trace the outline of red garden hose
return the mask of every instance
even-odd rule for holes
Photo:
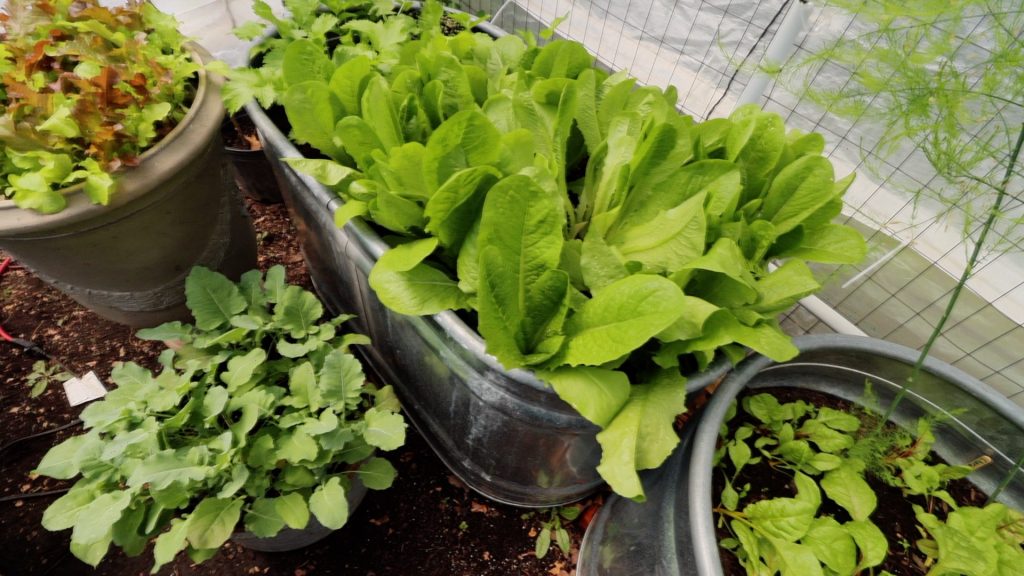
[[[17,345],[44,358],[50,359],[49,355],[44,351],[35,343],[25,339],[13,337],[0,326],[0,340]],[[9,268],[12,262],[12,258],[6,257],[0,264],[0,278],[2,278],[3,273]]]

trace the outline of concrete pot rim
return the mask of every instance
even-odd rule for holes
[[[117,209],[137,201],[154,188],[149,183],[169,179],[191,161],[191,155],[174,158],[164,152],[177,144],[187,135],[190,140],[204,142],[212,132],[218,130],[224,113],[219,91],[223,79],[204,68],[214,58],[203,47],[191,41],[184,45],[192,54],[193,59],[201,66],[197,73],[197,90],[191,106],[184,117],[167,135],[141,155],[139,166],[114,173],[116,186],[108,205],[93,204],[84,192],[84,183],[61,189],[68,202],[67,208],[58,213],[46,215],[16,206],[12,199],[0,199],[0,229],[3,238],[36,237],[45,235],[47,231],[90,220],[99,214]],[[156,161],[158,156],[169,160]]]

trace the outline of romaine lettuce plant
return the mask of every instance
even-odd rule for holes
[[[174,18],[159,12],[151,3],[132,0],[122,7],[104,7],[96,0],[9,0],[0,16],[0,147],[0,172],[3,197],[13,199],[17,206],[43,213],[57,213],[67,205],[61,189],[81,184],[92,202],[106,205],[115,188],[115,171],[138,163],[140,155],[169,132],[187,112],[194,90],[190,81],[199,67],[185,47]]]
[[[303,529],[313,517],[324,527],[338,529],[349,516],[346,494],[354,478],[375,491],[390,487],[396,472],[391,464],[374,453],[403,445],[406,426],[392,389],[367,382],[359,362],[348,347],[369,342],[363,335],[341,333],[339,327],[349,316],[324,321],[322,306],[313,294],[284,282],[284,268],[272,267],[264,279],[258,271],[246,272],[237,285],[214,271],[195,267],[186,281],[187,302],[195,318],[195,326],[175,322],[138,332],[140,337],[168,341],[171,347],[160,356],[162,370],[156,375],[133,363],[116,366],[111,374],[117,388],[81,412],[86,431],[50,449],[34,473],[65,479],[82,476],[67,493],[45,511],[42,525],[51,531],[72,528],[71,551],[83,561],[96,567],[113,542],[130,555],[138,555],[155,538],[153,573],[184,549],[196,563],[213,556],[232,533],[243,528],[259,537],[272,537],[285,527]]]
[[[727,118],[698,123],[676,111],[676,91],[639,86],[624,73],[604,73],[580,44],[559,39],[540,48],[531,35],[494,38],[467,30],[448,37],[441,34],[439,5],[427,1],[415,21],[400,13],[346,22],[337,48],[298,38],[279,51],[282,83],[277,88],[296,141],[313,145],[329,159],[292,159],[290,164],[334,188],[346,202],[334,217],[339,224],[363,216],[386,232],[394,247],[375,264],[369,282],[382,302],[396,312],[421,316],[447,310],[473,310],[488,351],[507,368],[530,368],[584,416],[604,429],[598,436],[604,452],[599,472],[618,493],[639,499],[643,496],[636,470],[658,467],[678,443],[672,422],[685,408],[684,367],[704,367],[720,350],[739,358],[747,347],[782,361],[796,352],[777,324],[777,315],[820,287],[805,261],[854,262],[866,252],[862,237],[850,227],[832,224],[852,177],[836,180],[819,135],[786,130],[779,116],[746,106]]]

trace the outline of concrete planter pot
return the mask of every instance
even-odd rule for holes
[[[339,230],[332,217],[342,202],[333,192],[309,177],[296,172],[280,159],[303,157],[278,126],[253,102],[246,107],[263,137],[266,151],[273,163],[289,213],[297,229],[308,270],[319,294],[331,310],[355,312],[357,329],[371,337],[374,345],[362,349],[370,366],[397,391],[408,416],[448,468],[474,490],[495,501],[525,507],[556,506],[584,498],[604,483],[596,469],[602,453],[596,438],[599,428],[585,419],[527,370],[505,370],[494,357],[487,354],[481,336],[452,311],[424,317],[405,316],[391,311],[380,302],[368,284],[369,272],[388,246],[373,229],[358,217]],[[721,358],[710,371],[689,379],[688,390],[703,388],[728,369],[728,362]],[[506,33],[490,24],[480,24],[477,30],[499,38]]]
[[[43,279],[103,317],[135,327],[153,326],[166,321],[190,318],[184,303],[184,279],[192,267],[200,264],[235,278],[255,265],[255,233],[226,170],[219,130],[224,113],[219,94],[221,79],[200,70],[195,101],[184,119],[162,141],[142,155],[140,165],[117,175],[117,188],[108,206],[93,205],[79,186],[66,189],[68,208],[54,215],[42,215],[16,207],[11,200],[0,201],[0,247]],[[195,57],[204,62],[211,58],[201,47],[189,45]]]
[[[740,364],[718,389],[697,423],[690,428],[683,442],[662,469],[643,478],[648,501],[641,505],[616,497],[610,499],[584,537],[578,569],[580,576],[657,574],[662,575],[700,574],[706,576],[722,574],[712,509],[712,461],[727,410],[739,392],[766,387],[796,387],[827,393],[864,406],[864,382],[870,380],[879,405],[886,408],[901,384],[910,375],[918,354],[916,350],[876,339],[850,336],[830,335],[795,338],[800,354],[788,363],[777,363],[757,355]],[[935,452],[949,464],[965,464],[985,455],[993,461],[968,478],[985,493],[992,493],[1024,449],[1024,410],[988,386],[939,360],[928,359],[923,372],[894,413],[894,422],[909,427],[922,415],[941,414],[950,418],[935,429]],[[1018,473],[998,499],[1012,507],[1024,507],[1024,474]]]

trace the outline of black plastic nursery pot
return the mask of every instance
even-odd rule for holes
[[[390,248],[374,230],[358,217],[339,230],[332,216],[343,203],[337,195],[308,176],[298,173],[281,160],[303,156],[261,108],[252,101],[246,108],[264,138],[265,151],[272,160],[316,290],[332,311],[357,313],[356,326],[373,340],[372,346],[362,348],[369,366],[396,389],[407,415],[448,468],[472,489],[495,501],[525,507],[557,506],[584,498],[604,483],[596,469],[602,453],[596,438],[599,428],[584,418],[528,370],[505,370],[486,350],[480,335],[452,311],[419,318],[391,312],[380,302],[368,284],[368,275],[379,257]],[[687,391],[703,389],[731,367],[723,356],[705,371],[688,379]],[[482,22],[477,29],[497,38],[506,34],[501,29]]]
[[[173,320],[186,320],[191,316],[185,306],[184,280],[193,266],[202,265],[236,278],[243,272],[256,266],[255,231],[227,173],[219,131],[224,112],[219,94],[222,79],[203,70],[199,71],[196,99],[185,117],[162,141],[142,155],[139,165],[116,175],[117,187],[108,206],[92,205],[80,185],[64,190],[69,206],[59,214],[45,215],[22,209],[9,200],[0,200],[0,247],[43,279],[102,317],[135,327],[147,327]],[[191,44],[192,55],[203,63],[213,59],[201,47]]]
[[[799,355],[789,362],[777,363],[761,356],[753,356],[739,365],[717,389],[698,421],[692,424],[681,444],[662,468],[643,477],[647,503],[639,504],[616,496],[609,500],[588,530],[581,548],[578,572],[581,576],[679,575],[683,574],[718,575],[723,574],[712,511],[712,462],[726,414],[737,395],[747,389],[771,387],[803,388],[834,395],[859,405],[865,405],[865,382],[870,380],[875,399],[871,406],[887,407],[911,372],[919,351],[885,341],[854,336],[830,335],[796,337]],[[991,494],[1011,469],[1024,448],[1024,410],[988,386],[948,364],[929,358],[920,376],[895,411],[893,421],[910,428],[920,416],[939,415],[948,418],[934,428],[934,451],[949,464],[966,464],[986,455],[992,461],[968,477],[983,493]],[[997,500],[1018,509],[1024,506],[1024,475],[1018,473]]]
[[[277,180],[269,159],[263,151],[263,138],[255,128],[246,111],[241,110],[232,116],[225,119],[222,124],[222,133],[225,142],[224,151],[230,163],[231,171],[237,185],[247,196],[260,203],[280,203],[282,199]],[[232,143],[243,138],[243,132],[250,126],[261,144],[257,147],[246,147]]]

